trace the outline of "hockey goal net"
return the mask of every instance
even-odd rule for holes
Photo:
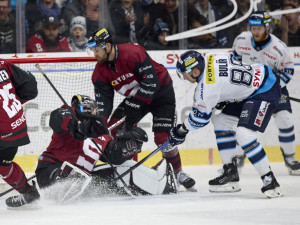
[[[50,80],[67,103],[71,103],[72,96],[76,94],[82,94],[90,96],[94,98],[94,90],[91,78],[92,73],[96,63],[96,59],[86,53],[48,53],[46,54],[30,54],[32,55],[23,54],[11,56],[1,57],[13,63],[26,71],[30,71],[36,78],[38,85],[38,97],[28,102],[23,105],[27,122],[28,132],[31,143],[25,146],[20,147],[15,160],[21,167],[27,175],[34,173],[37,163],[39,155],[46,149],[49,144],[51,139],[52,131],[49,125],[49,118],[51,111],[64,105],[60,99],[43,76],[35,66],[38,63]],[[115,97],[114,108],[124,99],[116,93]]]

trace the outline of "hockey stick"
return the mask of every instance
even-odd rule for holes
[[[289,96],[289,98],[288,96],[289,100],[295,101],[296,102],[300,102],[300,99],[299,99]]]
[[[60,94],[56,88],[38,64],[35,64],[36,67],[44,77],[61,100],[72,115],[75,120],[79,122],[78,123],[79,125],[81,122],[75,114],[75,113]],[[134,197],[130,191],[129,187],[128,186],[125,182],[120,176],[120,175],[117,171],[113,166],[111,162],[108,159],[105,154],[104,155],[100,148],[95,141],[91,138],[90,139],[92,142],[96,147],[98,152],[101,153],[101,154],[111,167],[116,175],[117,175],[117,178],[120,179],[120,180],[124,186],[125,191],[131,196]]]
[[[113,179],[113,181],[117,181],[118,179],[122,178],[129,173],[138,167],[147,160],[157,153],[165,148],[170,145],[169,141],[166,141],[166,142],[156,149],[146,156],[141,160],[133,166],[131,167],[126,171],[120,175],[119,176],[119,177]]]
[[[1,193],[0,192],[0,197],[1,197],[14,190],[16,189],[13,188],[11,188],[7,190]],[[34,175],[30,177],[26,180],[29,181],[35,178],[37,176],[35,175]]]

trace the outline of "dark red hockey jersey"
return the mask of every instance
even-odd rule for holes
[[[44,154],[45,154],[61,162],[67,161],[72,164],[77,166],[84,170],[89,172],[93,169],[95,164],[101,156],[97,148],[94,144],[90,139],[86,139],[83,141],[76,140],[71,136],[69,132],[63,134],[59,134],[53,133],[51,142],[46,151],[43,152],[39,159],[39,160],[43,160],[42,158]],[[112,138],[108,135],[104,135],[93,139],[99,146],[102,152],[105,150],[107,144]]]
[[[50,125],[54,131],[52,137],[52,139],[47,149],[42,154],[39,158],[39,160],[48,160],[47,158],[43,158],[43,154],[49,156],[61,162],[67,161],[72,164],[77,166],[86,171],[91,172],[95,164],[101,156],[101,154],[98,149],[94,144],[90,138],[86,139],[83,141],[77,140],[73,138],[67,128],[71,115],[68,110],[64,111],[60,109],[56,109],[57,114],[51,114],[50,118]],[[97,144],[102,152],[104,152],[108,142],[112,140],[112,137],[108,135],[104,135],[93,139]],[[62,109],[66,108],[63,105]],[[58,114],[60,112],[61,116]],[[52,116],[56,118],[51,118]]]
[[[37,83],[35,77],[30,73],[22,70],[16,66],[0,58],[0,103],[2,107],[0,109],[0,148],[15,147],[27,144],[29,143],[29,137],[28,139],[26,120],[23,109],[22,104],[23,103],[36,97],[38,92],[37,87]]]
[[[95,89],[95,95],[98,106],[102,115],[108,117],[111,113],[113,105],[114,90],[124,96],[134,96],[150,105],[153,99],[158,98],[172,87],[172,80],[165,67],[151,59],[151,58],[143,47],[135,43],[124,43],[126,44],[115,45],[116,49],[116,55],[114,64],[108,63],[97,63],[93,72],[92,79]]]
[[[32,53],[51,52],[71,52],[68,41],[67,40],[65,37],[60,37],[58,41],[57,45],[53,46],[49,46],[47,47],[44,40],[43,39],[41,34],[35,34],[29,39],[26,45],[26,52],[28,53]]]

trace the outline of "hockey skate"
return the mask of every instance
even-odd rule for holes
[[[36,185],[34,181],[32,181],[33,185],[27,193],[18,195],[19,196],[13,196],[6,199],[6,204],[9,210],[10,209],[26,209],[39,208],[38,203],[39,198],[40,200],[40,195],[36,188]]]
[[[281,149],[285,163],[285,164],[288,169],[289,175],[296,175],[300,176],[300,162],[294,158],[294,154],[289,155],[285,155],[282,150],[283,149]]]
[[[184,186],[187,190],[188,191],[195,192],[198,190],[195,187],[195,183],[196,183],[194,179],[192,178],[186,173],[183,170],[179,172],[176,175],[177,184],[178,186],[180,185]]]
[[[235,192],[241,191],[241,189],[239,183],[239,176],[238,172],[237,167],[234,159],[233,163],[231,163],[223,165],[223,169],[220,170],[221,175],[209,181],[209,191],[212,192],[220,193]]]
[[[283,195],[280,189],[280,186],[275,177],[272,171],[269,172],[260,178],[263,180],[263,186],[261,189],[262,193],[264,193],[268,198],[272,198],[279,197]]]

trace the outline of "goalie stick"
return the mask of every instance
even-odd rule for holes
[[[118,121],[114,124],[109,127],[108,130],[110,131],[114,128],[120,124],[125,121],[125,117],[124,117]],[[5,195],[14,190],[16,189],[13,188],[11,188],[7,190],[1,193],[0,192],[0,197],[4,196]],[[32,176],[28,178],[27,177],[27,181],[29,181],[35,178],[37,176],[35,175]]]
[[[56,88],[47,76],[42,69],[39,64],[35,64],[36,67],[44,77],[61,100],[72,115],[75,120],[80,124],[81,122],[75,114],[74,112],[64,99],[60,94]],[[125,182],[120,176],[120,175],[110,161],[106,156],[101,150],[100,148],[92,138],[90,138],[90,139],[96,147],[98,152],[101,153],[104,158],[108,163],[111,167],[116,175],[117,175],[117,179],[119,179],[122,183],[126,192],[132,197],[134,197],[130,190],[128,186]]]

